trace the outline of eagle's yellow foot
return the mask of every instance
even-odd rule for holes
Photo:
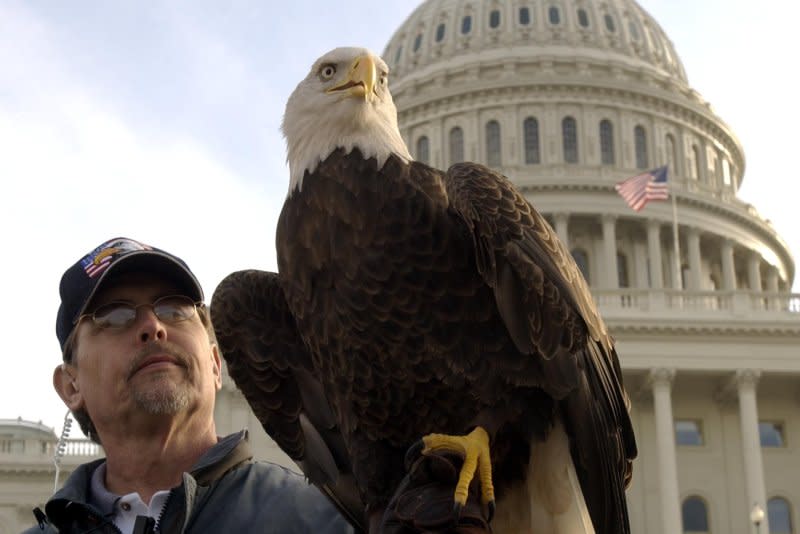
[[[454,512],[459,518],[461,508],[466,504],[469,486],[477,469],[479,476],[483,504],[487,506],[489,522],[492,518],[495,510],[495,503],[489,442],[489,437],[487,433],[482,427],[478,426],[466,436],[457,436],[441,434],[430,434],[422,438],[423,445],[422,454],[446,451],[456,453],[464,458],[454,496]]]

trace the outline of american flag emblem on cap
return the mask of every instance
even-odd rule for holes
[[[91,278],[96,277],[112,264],[114,260],[130,252],[145,250],[152,250],[151,247],[130,239],[116,239],[104,243],[95,249],[82,259],[81,263],[86,274]]]

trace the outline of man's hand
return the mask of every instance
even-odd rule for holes
[[[382,521],[381,534],[443,533],[468,534],[490,533],[488,511],[483,510],[477,479],[470,487],[466,505],[460,508],[455,506],[454,493],[463,461],[459,456],[448,452],[430,452],[424,455],[420,454],[421,447],[415,446],[410,449],[407,459],[408,472],[388,504]]]

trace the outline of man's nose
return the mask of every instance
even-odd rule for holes
[[[137,334],[141,342],[144,343],[155,340],[165,340],[167,335],[164,323],[158,319],[151,306],[142,306],[138,310],[136,322],[137,326]]]

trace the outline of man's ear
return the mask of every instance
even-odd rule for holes
[[[54,368],[53,379],[53,384],[56,391],[62,399],[66,406],[73,412],[83,407],[84,401],[77,380],[75,367],[67,363],[63,363]]]
[[[212,359],[213,371],[215,378],[216,390],[220,390],[222,385],[221,370],[221,358],[219,348],[216,343],[211,343],[212,355]]]

